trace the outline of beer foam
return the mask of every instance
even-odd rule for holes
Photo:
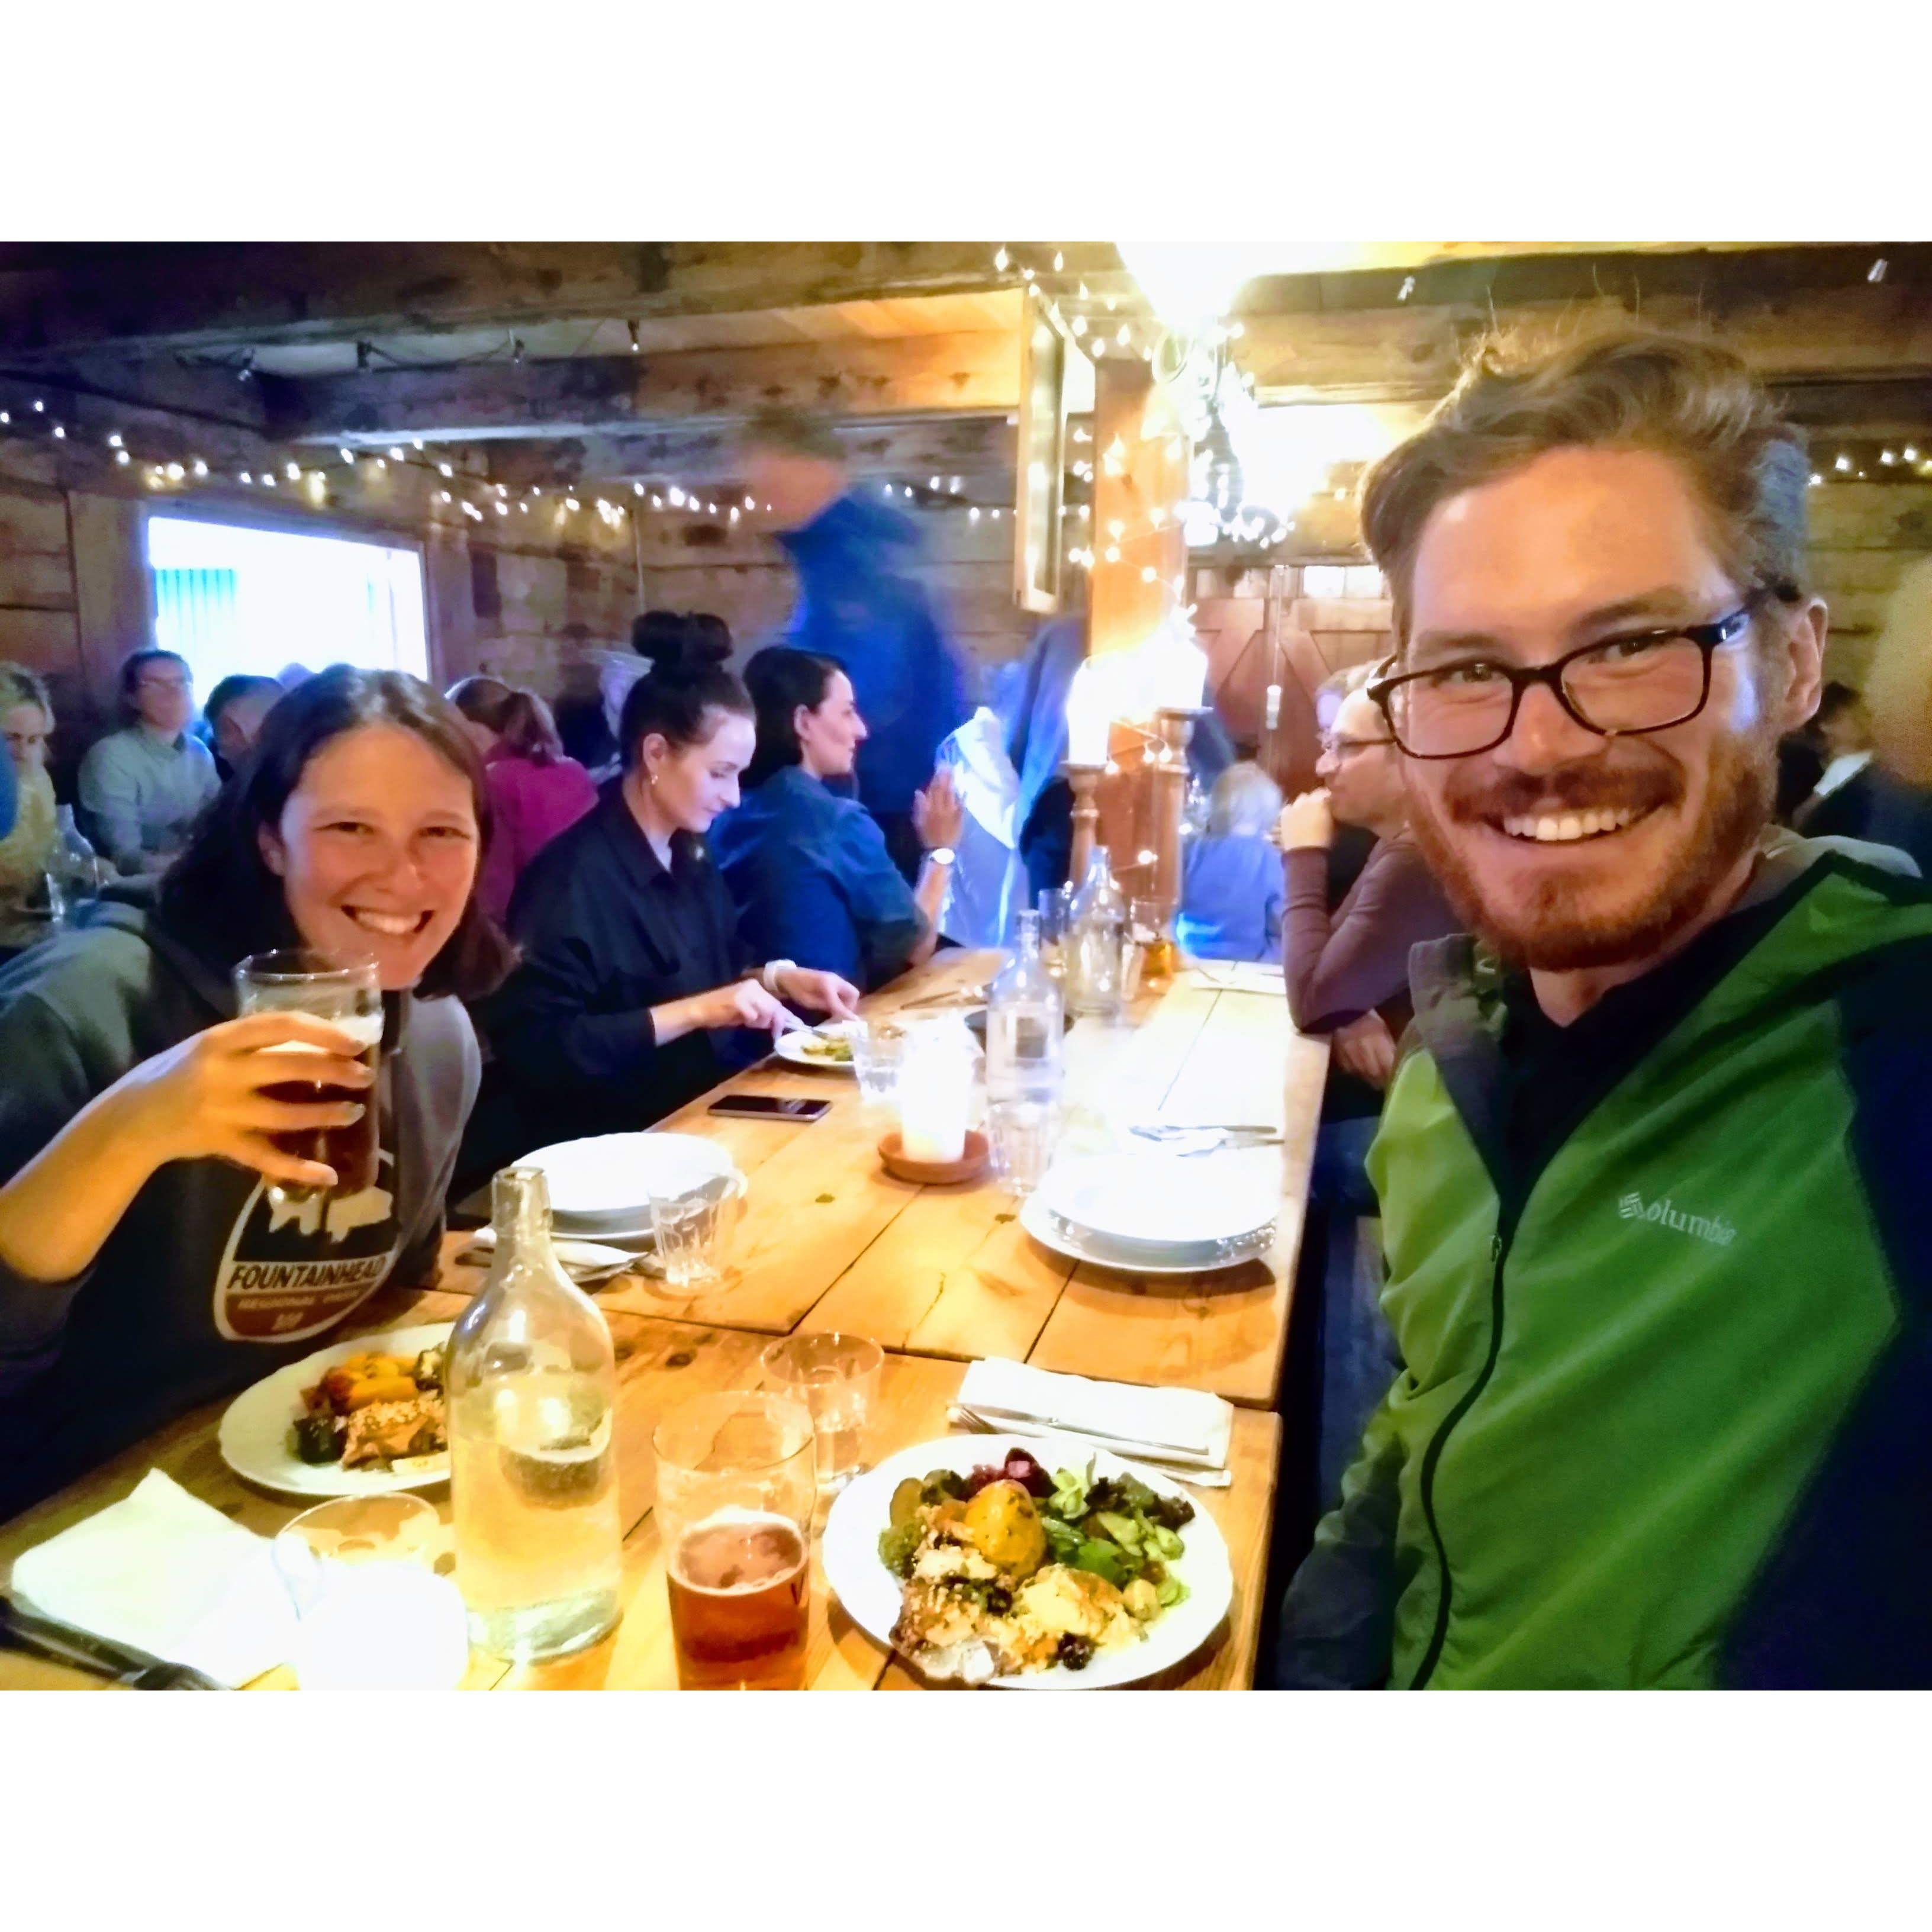
[[[681,1586],[698,1594],[722,1598],[766,1591],[794,1576],[808,1560],[808,1548],[796,1522],[781,1515],[733,1507],[718,1511],[684,1532],[673,1552],[668,1565]],[[693,1575],[692,1564],[694,1552],[702,1559],[711,1553],[700,1547],[721,1532],[736,1532],[725,1544],[730,1553],[724,1566],[734,1573],[730,1581],[722,1582]]]
[[[380,1047],[383,1022],[382,1013],[377,1012],[324,1019],[323,1023],[333,1027],[354,1041],[358,1054]],[[287,1042],[262,1050],[268,1052],[295,1054],[321,1054],[327,1050],[306,1042]]]

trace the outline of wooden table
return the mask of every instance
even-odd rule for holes
[[[481,1652],[472,1653],[466,1688],[676,1688],[676,1669],[656,1516],[652,1430],[665,1408],[689,1395],[761,1384],[762,1336],[750,1331],[686,1324],[618,1312],[610,1316],[620,1378],[616,1423],[621,1512],[626,1528],[622,1620],[610,1639],[573,1658],[514,1668]],[[303,1505],[252,1489],[226,1468],[215,1442],[221,1403],[196,1411],[0,1530],[0,1570],[24,1550],[128,1492],[154,1466],[235,1520],[262,1534],[272,1534]],[[1279,1451],[1280,1421],[1272,1413],[1238,1413],[1231,1445],[1232,1486],[1192,1492],[1226,1538],[1237,1584],[1233,1612],[1216,1639],[1162,1682],[1189,1688],[1241,1688],[1251,1682]],[[964,1371],[962,1364],[901,1353],[887,1356],[872,1444],[875,1456],[949,1433],[947,1409]],[[815,1558],[806,1684],[812,1689],[918,1688],[918,1680],[851,1622],[828,1593]],[[385,1291],[370,1307],[362,1333],[454,1317],[464,1299],[441,1291]],[[0,1652],[0,1688],[99,1688],[99,1680],[19,1654]],[[257,1681],[256,1688],[292,1688],[292,1674],[280,1669]],[[448,1489],[425,1492],[447,1520]]]
[[[767,1062],[718,1090],[826,1097],[832,1111],[809,1126],[716,1117],[709,1094],[662,1123],[667,1129],[701,1135],[727,1148],[752,1183],[731,1274],[716,1290],[672,1300],[660,1282],[628,1276],[598,1294],[604,1308],[773,1335],[800,1330],[858,1332],[892,1349],[961,1361],[999,1355],[1094,1377],[1206,1389],[1242,1404],[1272,1408],[1279,1390],[1302,1216],[1328,1059],[1327,1041],[1294,1034],[1282,996],[1220,989],[1208,968],[1142,996],[1125,1026],[1082,1018],[1066,1035],[1068,1100],[1077,1121],[1266,1122],[1283,1130],[1282,1205],[1275,1249],[1265,1261],[1192,1277],[1136,1277],[1076,1264],[1037,1244],[1018,1224],[1014,1201],[991,1179],[968,1187],[920,1188],[886,1174],[874,1150],[886,1124],[862,1108],[850,1076]],[[997,956],[953,952],[867,1002],[868,1012],[889,1015],[953,988],[983,984]],[[442,1286],[468,1288],[473,1277],[446,1270]]]
[[[474,1688],[674,1688],[675,1667],[655,1516],[651,1430],[665,1407],[689,1394],[759,1385],[760,1349],[774,1334],[836,1328],[869,1334],[889,1349],[872,1451],[875,1458],[949,1432],[948,1408],[970,1359],[999,1354],[1094,1376],[1210,1388],[1237,1402],[1228,1488],[1193,1492],[1226,1537],[1236,1580],[1235,1605],[1217,1639],[1164,1681],[1190,1688],[1244,1688],[1252,1679],[1281,1437],[1273,1405],[1280,1376],[1303,1202],[1326,1066],[1326,1043],[1295,1036],[1280,998],[1233,991],[1190,972],[1139,999],[1126,1027],[1080,1021],[1066,1036],[1069,1104],[1101,1119],[1270,1121],[1284,1129],[1283,1208],[1277,1244],[1266,1263],[1178,1281],[1132,1279],[1076,1266],[1040,1248],[1016,1224],[1012,1200],[993,1185],[921,1190],[884,1175],[873,1150],[882,1125],[866,1118],[850,1078],[767,1063],[728,1083],[733,1090],[816,1094],[833,1100],[832,1112],[809,1126],[712,1117],[709,1096],[664,1124],[725,1144],[752,1181],[732,1275],[714,1292],[671,1300],[661,1283],[631,1276],[598,1292],[617,1348],[620,1383],[616,1431],[625,1544],[625,1617],[610,1639],[575,1658],[516,1669],[477,1652],[466,1682]],[[251,1529],[272,1534],[301,1505],[252,1489],[226,1470],[216,1444],[219,1403],[193,1412],[0,1529],[0,1570],[23,1550],[128,1492],[152,1466]],[[807,1678],[811,1688],[914,1688],[918,1681],[829,1601],[817,1563]],[[452,1234],[436,1288],[384,1290],[344,1334],[454,1318],[483,1277],[454,1258],[468,1238]],[[868,1003],[884,1014],[985,979],[991,957],[954,953]],[[66,1668],[0,1652],[0,1688],[93,1685]],[[288,1688],[288,1672],[260,1679],[260,1688]],[[447,1516],[447,1490],[428,1492]]]

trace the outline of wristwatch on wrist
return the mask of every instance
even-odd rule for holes
[[[956,862],[956,854],[953,847],[943,846],[930,849],[926,855],[928,860],[936,866],[950,868]]]
[[[780,975],[795,968],[796,962],[788,958],[768,962],[760,971],[760,982],[766,991],[775,998],[782,997],[778,982]]]

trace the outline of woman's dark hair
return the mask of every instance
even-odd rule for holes
[[[712,613],[694,612],[687,614],[687,622],[700,641],[718,646],[728,658],[734,646],[733,636],[728,624],[722,616]]]
[[[651,668],[632,686],[622,707],[619,734],[625,770],[632,771],[639,764],[642,740],[658,733],[677,748],[706,742],[716,728],[710,714],[718,712],[748,717],[755,716],[751,699],[741,681],[726,667],[724,652],[699,638],[680,620],[678,634],[668,638],[653,652]]]
[[[271,702],[279,702],[284,688],[276,679],[257,674],[233,674],[222,678],[209,693],[203,706],[203,716],[211,730],[227,707],[244,696],[273,693]]]
[[[476,676],[462,680],[447,693],[448,701],[467,718],[494,733],[499,742],[513,755],[541,766],[555,764],[566,755],[550,710],[536,692],[487,677]]]
[[[637,654],[656,662],[667,649],[675,651],[692,635],[690,624],[683,614],[667,610],[652,610],[641,614],[633,618],[631,631],[632,647]]]
[[[401,673],[334,666],[286,694],[268,713],[250,764],[224,788],[200,821],[188,845],[163,878],[157,908],[160,922],[204,955],[232,964],[257,951],[298,944],[280,879],[269,869],[261,850],[261,831],[274,830],[308,763],[327,743],[354,729],[376,724],[411,731],[467,779],[483,844],[489,838],[488,797],[481,760],[454,709],[421,681]],[[514,962],[514,951],[472,894],[454,932],[428,968],[415,990],[420,998],[452,994],[469,1000],[494,988]]]
[[[824,701],[832,679],[842,668],[830,658],[784,646],[770,646],[756,652],[745,667],[744,681],[754,704],[758,742],[753,758],[742,777],[742,788],[749,790],[777,772],[801,764],[802,754],[796,728],[796,712],[800,706],[814,711]]]

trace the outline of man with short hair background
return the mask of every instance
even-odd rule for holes
[[[1708,345],[1633,333],[1547,352],[1492,346],[1421,432],[1380,463],[1364,484],[1365,532],[1391,585],[1400,652],[1376,697],[1403,754],[1412,830],[1475,934],[1419,950],[1411,969],[1417,1016],[1372,1154],[1389,1271],[1383,1299],[1404,1362],[1285,1604],[1277,1679],[1298,1685],[1536,1686],[1932,1683],[1931,1448],[1922,1395],[1932,1364],[1932,1245],[1920,1197],[1932,1155],[1932,898],[1896,853],[1820,846],[1769,828],[1777,741],[1817,704],[1826,612],[1802,587],[1808,466],[1802,442],[1740,362]]]
[[[91,746],[80,766],[77,793],[88,830],[98,848],[124,874],[162,872],[183,846],[200,812],[220,788],[211,751],[188,729],[194,716],[193,674],[184,658],[166,650],[146,649],[132,652],[121,666],[120,695],[129,723]]]

